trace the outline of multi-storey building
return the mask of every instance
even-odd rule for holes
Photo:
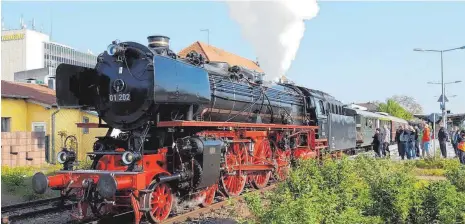
[[[46,83],[54,87],[54,78],[56,74],[56,68],[61,63],[66,63],[88,67],[94,67],[98,56],[88,53],[79,51],[71,47],[50,41],[50,37],[46,34],[34,30],[26,29],[18,29],[16,30],[2,30],[2,48],[1,52],[2,56],[2,65],[1,76],[2,80],[23,82],[29,80],[34,80],[41,83]]]

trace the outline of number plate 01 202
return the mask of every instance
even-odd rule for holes
[[[126,102],[131,100],[131,95],[129,94],[110,94],[109,97],[109,101],[112,102]]]

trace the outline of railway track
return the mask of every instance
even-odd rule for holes
[[[15,204],[1,207],[2,224],[5,223],[14,223],[24,219],[30,218],[36,216],[69,209],[72,207],[73,203],[70,202],[59,197],[50,198]]]
[[[224,199],[209,206],[204,208],[196,208],[193,210],[188,212],[182,213],[168,219],[160,224],[180,224],[187,221],[199,220],[205,215],[214,212],[227,206],[228,200]],[[115,219],[118,219],[118,223],[133,223],[133,210],[128,212],[122,213],[114,216],[110,219],[106,220],[88,220],[82,223],[89,224],[115,223],[116,223]],[[277,186],[276,183],[272,183],[272,184],[264,188],[258,190],[252,191],[258,193],[267,191],[273,189]],[[244,195],[240,195],[235,197],[231,197],[231,199],[239,200],[243,200]],[[142,222],[142,224],[150,224],[147,222]]]
[[[180,214],[174,217],[168,219],[164,222],[161,223],[163,224],[176,224],[184,222],[189,220],[193,220],[197,219],[203,215],[206,214],[210,213],[223,208],[227,206],[228,200],[222,200],[207,207],[203,208],[196,209],[192,211],[186,213]],[[253,192],[258,193],[264,192],[273,189],[277,186],[275,182],[273,184],[261,189],[253,191]],[[232,199],[239,200],[243,200],[244,194],[235,197],[232,197]]]

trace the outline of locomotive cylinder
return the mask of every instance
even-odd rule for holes
[[[156,179],[158,183],[168,182],[171,181],[178,180],[182,179],[182,177],[181,173],[178,173],[174,174],[170,176],[158,176]]]

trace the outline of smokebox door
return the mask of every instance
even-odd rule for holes
[[[78,66],[67,64],[61,64],[57,67],[56,74],[56,90],[57,104],[62,107],[71,107],[75,108],[93,106],[93,99],[95,96],[95,89],[98,84],[98,74],[95,69]]]

